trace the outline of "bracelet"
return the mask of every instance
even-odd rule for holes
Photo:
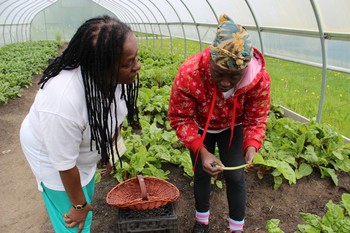
[[[77,210],[82,210],[87,204],[87,202],[83,203],[85,204],[79,205],[72,205],[73,208]]]

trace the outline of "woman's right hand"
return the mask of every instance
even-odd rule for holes
[[[111,164],[112,163],[108,161],[106,165],[104,166],[103,167],[101,173],[102,176],[107,176],[107,175],[111,174],[113,168]]]
[[[200,154],[202,162],[202,166],[204,171],[213,176],[216,176],[223,171],[223,169],[224,165],[222,163],[216,156],[211,153],[204,147],[203,146],[200,150]]]
[[[63,215],[65,224],[66,223],[67,228],[72,228],[78,225],[78,233],[82,232],[82,230],[84,226],[86,218],[89,212],[93,210],[93,207],[89,204],[87,204],[83,209],[79,210],[77,210],[72,207],[68,213],[64,213]]]

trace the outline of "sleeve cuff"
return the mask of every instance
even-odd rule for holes
[[[199,139],[195,139],[190,145],[189,148],[192,152],[196,153],[200,148],[204,146],[203,142],[201,138],[197,138]]]
[[[258,151],[261,147],[262,146],[261,143],[260,143],[255,140],[251,140],[244,142],[243,146],[244,152],[248,146],[252,146],[256,148],[257,150]]]

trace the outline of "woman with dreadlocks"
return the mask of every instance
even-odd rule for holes
[[[94,192],[94,175],[99,161],[108,168],[107,172],[111,170],[110,160],[114,163],[115,153],[113,148],[119,138],[120,126],[126,116],[131,126],[137,126],[138,120],[136,105],[138,83],[135,79],[141,66],[138,61],[138,42],[130,27],[116,19],[106,16],[88,19],[76,32],[64,52],[51,63],[44,72],[43,76],[39,83],[41,87],[29,112],[22,124],[20,134],[22,148],[34,174],[55,232],[90,232],[93,208],[91,204]]]

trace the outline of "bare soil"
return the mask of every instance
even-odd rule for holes
[[[53,232],[40,193],[37,189],[34,177],[21,149],[19,139],[19,128],[33,101],[38,88],[38,77],[33,77],[33,85],[22,91],[22,97],[18,98],[0,106],[0,184],[1,188],[0,197],[0,231],[8,233],[16,232],[37,233]],[[273,180],[269,177],[259,180],[253,171],[246,175],[248,196],[245,232],[251,233],[256,232],[265,232],[265,222],[273,217],[281,220],[280,228],[287,233],[291,233],[297,230],[297,224],[303,223],[299,215],[300,211],[323,215],[326,210],[324,205],[330,200],[339,202],[341,194],[350,192],[350,177],[348,173],[338,173],[339,185],[335,186],[329,178],[321,179],[319,173],[315,172],[311,175],[298,181],[296,185],[283,184],[278,190],[273,190]],[[94,209],[93,222],[91,232],[98,233],[106,231],[117,232],[118,216],[118,210],[107,205],[105,199],[107,194],[118,182],[111,176],[103,178],[101,182],[96,185],[95,196],[93,203]],[[189,178],[185,177],[181,169],[167,163],[164,168],[171,170],[169,181],[178,187],[181,195],[176,204],[177,219],[179,232],[189,233],[194,223],[194,200]],[[228,212],[226,198],[226,190],[224,185],[223,189],[213,188],[211,200],[211,232],[229,232],[227,225]]]

